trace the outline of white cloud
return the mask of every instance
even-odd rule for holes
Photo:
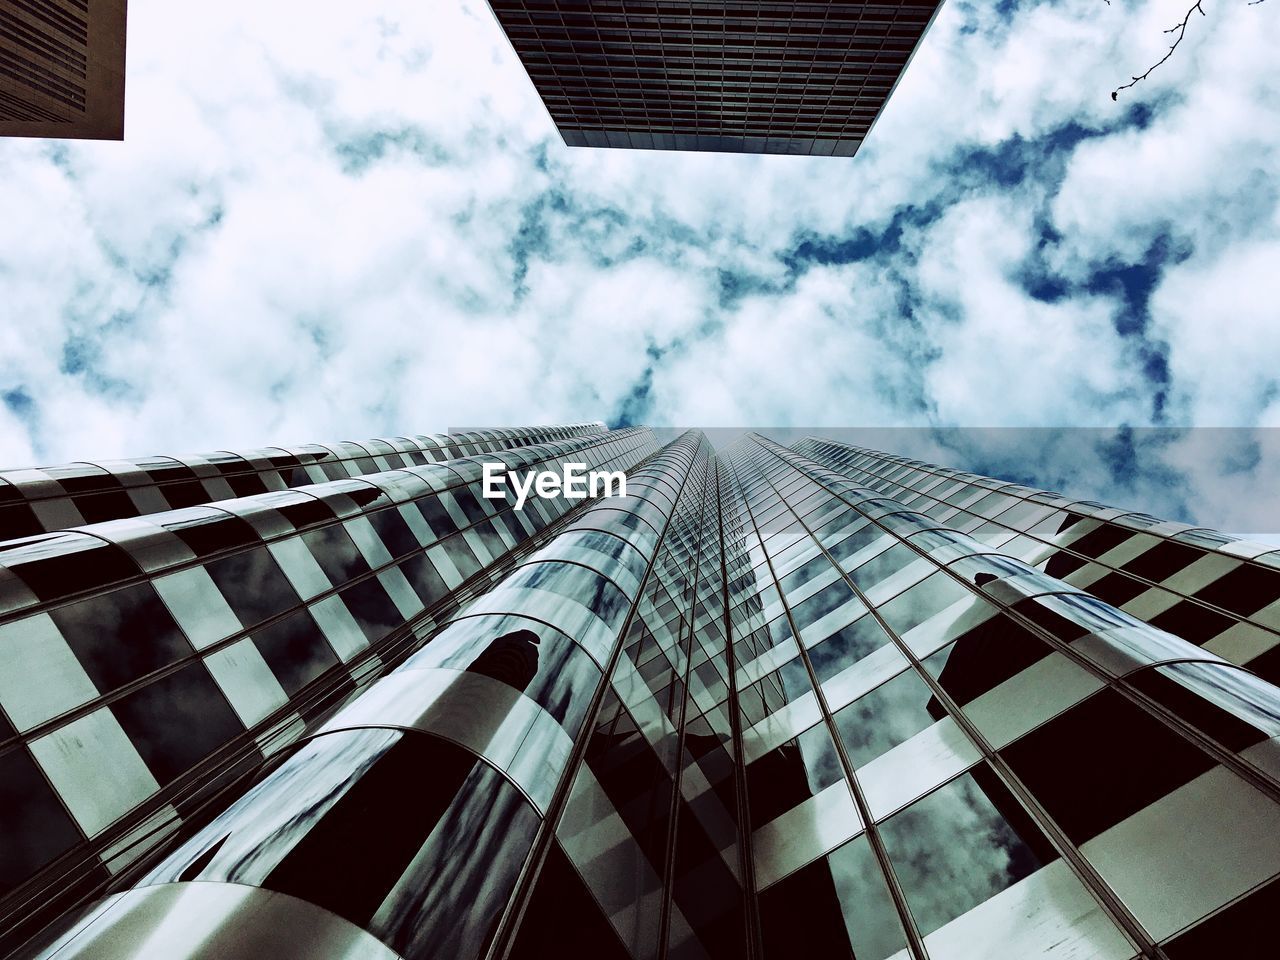
[[[1275,295],[1257,289],[1257,278],[1272,276],[1280,259],[1280,239],[1263,242],[1241,242],[1233,245],[1228,253],[1214,259],[1196,260],[1170,270],[1156,295],[1153,313],[1158,318],[1156,329],[1170,344],[1170,366],[1193,423],[1204,426],[1231,426],[1243,422],[1280,427],[1280,392],[1275,381],[1280,367],[1280,339],[1277,335],[1277,309]]]
[[[1165,0],[1124,8],[1076,0],[1003,11],[954,1],[944,8],[863,153],[853,160],[574,150],[562,146],[523,71],[484,4],[389,0],[376,6],[227,0],[193,18],[180,4],[135,0],[130,6],[127,140],[122,144],[0,141],[0,398],[0,460],[10,464],[414,432],[460,425],[613,417],[629,395],[654,422],[763,425],[1141,422],[1155,415],[1157,390],[1176,419],[1271,423],[1276,363],[1266,312],[1275,301],[1280,98],[1270,60],[1280,40],[1280,20],[1267,7],[1216,6],[1169,63],[1115,105],[1107,93],[1164,42],[1160,30],[1182,14]],[[1125,308],[1115,288],[1084,289],[1099,267],[1139,263],[1162,233],[1186,256],[1158,278],[1147,332],[1138,340],[1115,332]],[[899,225],[872,259],[841,264],[840,245],[881,237],[896,216]],[[1151,383],[1143,365],[1167,343],[1170,384]],[[1132,103],[1154,104],[1144,130],[1119,123]],[[1051,296],[1028,293],[1029,264],[1059,285]]]

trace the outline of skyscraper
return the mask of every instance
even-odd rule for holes
[[[490,0],[490,4],[567,145],[732,152],[852,156],[871,128],[937,10],[937,0],[905,0],[889,3],[642,2],[615,0]]]
[[[298,448],[249,452],[200,480],[252,475],[276,488],[163,510],[153,487],[191,479],[144,476],[121,464],[6,474],[25,503],[77,500],[70,476],[133,478],[110,508],[128,515],[0,543],[0,944],[21,958],[317,957],[900,958],[1202,958],[1256,954],[1280,895],[1280,549],[812,436],[787,448],[754,434],[719,452],[694,430],[662,446],[647,429],[582,425],[319,447],[345,476],[292,485]],[[485,465],[554,471],[571,462],[628,473],[626,494],[592,499],[484,497]],[[190,469],[222,459],[173,458]]]
[[[100,139],[123,139],[124,115],[126,0],[18,0],[0,5],[0,136]]]

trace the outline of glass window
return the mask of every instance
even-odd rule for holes
[[[1069,543],[1070,548],[1077,553],[1096,559],[1127,540],[1134,535],[1133,531],[1108,523],[1099,523],[1094,529]]]
[[[770,703],[766,702],[766,691],[756,683],[740,692],[738,699],[739,710],[744,727],[749,727],[759,722],[780,706],[780,696],[778,702]]]
[[[428,644],[406,662],[406,669],[436,667],[484,673],[514,686],[545,709],[572,734],[578,729],[590,704],[590,693],[599,683],[601,672],[592,660],[569,638],[539,622],[522,617],[483,615],[456,620],[434,636]],[[536,645],[523,641],[514,644],[509,636],[518,631],[530,631],[538,638]]]
[[[100,692],[105,693],[192,653],[191,648],[153,588],[144,582],[51,610],[52,618]]]
[[[343,526],[339,523],[306,531],[300,536],[333,585],[340,586],[360,575],[369,571],[370,567],[358,550]]]
[[[153,581],[154,588],[164,601],[170,612],[197,649],[202,649],[239,631],[242,625],[204,567],[194,567],[157,578]]]
[[[329,590],[333,585],[317,562],[313,554],[299,537],[291,537],[269,543],[268,549],[302,599],[310,599]]]
[[[1122,565],[1126,571],[1154,582],[1159,583],[1186,567],[1203,555],[1201,551],[1187,545],[1165,540],[1157,540],[1153,546]]]
[[[856,608],[862,608],[853,591],[842,579],[831,584],[817,594],[791,608],[792,617],[798,630],[803,633],[825,617],[848,605],[851,613]]]
[[[959,705],[964,705],[1052,653],[1046,644],[1004,614],[998,614],[968,631],[951,644],[923,661],[924,667]]]
[[[1065,580],[1086,566],[1088,561],[1082,558],[1064,551],[1058,551],[1036,564],[1048,576],[1056,579]]]
[[[768,674],[741,695],[749,703],[759,703],[762,712],[757,715],[748,714],[748,723],[754,723],[778,709],[784,704],[799,698],[812,690],[807,670],[800,658],[796,657],[779,669]]]
[[[514,546],[522,542],[528,535],[514,511],[508,510],[494,516],[491,521],[495,530],[503,540],[506,547]]]
[[[806,799],[841,779],[843,774],[833,742],[824,724],[818,724],[749,764],[746,769],[747,787],[751,823],[754,829],[769,822]]]
[[[235,497],[244,497],[267,492],[267,485],[260,476],[251,473],[225,477]]]
[[[197,506],[197,504],[206,503],[213,499],[203,483],[197,480],[179,480],[178,483],[164,485],[158,488],[171,507],[178,509]]]
[[[199,507],[182,511],[179,515],[161,519],[162,526],[174,533],[198,556],[204,556],[217,551],[260,543],[260,538],[252,526],[244,519],[214,508]]]
[[[302,610],[254,633],[251,639],[285,692],[292,697],[339,662],[311,614],[306,610]]]
[[[377,641],[405,622],[403,617],[383,586],[376,578],[368,578],[349,586],[340,592],[339,596],[363,631],[370,644]]]
[[[808,655],[820,682],[828,680],[849,666],[865,657],[891,640],[872,615],[865,614],[809,649]]]
[[[458,525],[451,517],[437,495],[420,498],[415,504],[437,538],[445,537],[457,530]]]
[[[203,662],[245,727],[256,724],[285,704],[288,696],[251,639],[246,637],[205,657]]]
[[[499,557],[506,552],[507,546],[495,527],[493,517],[472,527],[468,532],[473,537],[478,539],[478,545],[473,544],[473,548],[487,562],[494,558]]]
[[[620,629],[622,620],[630,606],[628,598],[610,581],[593,570],[579,565],[553,561],[532,563],[522,568],[502,584],[503,588],[513,587],[546,590],[585,605],[611,629]]]
[[[977,767],[886,820],[879,831],[921,933],[926,936],[1056,859],[1057,854],[1006,787],[986,766]]]
[[[892,940],[892,925],[897,923],[896,914],[890,901],[891,916],[888,920],[878,913],[882,905],[873,894],[864,903],[842,902],[841,891],[852,897],[874,890],[874,879],[859,873],[862,867],[855,853],[845,855],[838,866],[822,858],[763,891],[759,899],[761,929],[765,956],[770,960],[793,957],[844,958],[855,956],[860,960],[885,960],[904,946],[903,942],[883,953]],[[857,918],[857,939],[853,938],[846,918]]]
[[[512,960],[543,960],[548,957],[589,957],[595,960],[631,960],[632,955],[624,948],[609,920],[576,869],[572,866],[558,842],[552,844],[545,863],[539,874],[528,909],[521,922],[510,956]]]
[[[481,565],[468,545],[462,535],[455,535],[444,539],[440,544],[463,580],[479,571]]]
[[[1169,960],[1214,960],[1226,956],[1248,957],[1256,952],[1258,945],[1273,942],[1275,935],[1275,920],[1280,914],[1280,880],[1274,880],[1162,946]]]
[[[96,697],[99,692],[47,613],[0,625],[0,703],[18,730],[27,730],[69,709]]]
[[[37,535],[44,532],[44,526],[36,517],[30,506],[25,502],[0,502],[0,538],[7,540]],[[0,487],[0,496],[5,491]]]
[[[885,879],[866,837],[862,836],[854,839],[832,853],[827,860],[841,906],[845,929],[855,957],[870,960],[883,960],[905,948],[905,936]]]
[[[898,541],[879,527],[868,522],[848,529],[848,534],[842,539],[828,545],[828,549],[836,561],[847,568],[849,560],[871,545],[876,544],[878,550],[886,550]],[[869,555],[873,552],[869,550]]]
[[[372,567],[380,567],[390,562],[392,557],[366,516],[355,516],[344,521],[343,525],[366,561]]]
[[[1107,829],[1081,846],[1081,851],[1156,941],[1168,937],[1280,874],[1280,805],[1224,766],[1215,766]]]
[[[1068,642],[1078,639],[1089,633],[1090,628],[1077,619],[1078,613],[1071,607],[1063,603],[1058,595],[1019,600],[1010,608],[1034,623],[1052,636]]]
[[[823,573],[829,573],[833,571],[832,565],[826,556],[822,553],[818,553],[781,578],[780,583],[783,592],[789,596],[797,592],[799,588],[809,581]]]
[[[155,793],[159,786],[110,710],[104,707],[71,722],[30,743],[32,753],[83,831],[92,837],[128,810]]]
[[[0,896],[6,894],[40,868],[78,843],[82,838],[53,791],[25,749],[14,749],[0,755],[0,834],[6,839],[0,845]]]
[[[944,572],[937,572],[880,607],[879,611],[884,620],[900,637],[957,601],[973,595]]]
[[[0,547],[0,564],[10,569],[43,601],[54,600],[75,593],[96,589],[137,575],[139,570],[127,553],[119,547],[90,536],[74,533],[51,534],[6,548]]]
[[[1196,598],[1222,608],[1242,617],[1248,617],[1280,596],[1280,572],[1250,563],[1243,563],[1196,592]]]
[[[325,502],[312,496],[298,494],[298,499],[289,502],[279,503],[276,508],[297,530],[317,524],[333,520],[334,516],[332,508]]]
[[[220,880],[258,885],[312,902],[367,928],[403,956],[481,956],[530,846],[539,820],[531,804],[502,776],[467,750],[434,737],[383,730],[341,731],[311,740],[260,781],[245,797],[180,848],[148,878]],[[488,816],[475,817],[476,803],[484,803]],[[424,915],[449,919],[423,923]]]
[[[139,516],[139,512],[125,490],[113,490],[82,494],[75,497],[75,505],[87,523],[98,523],[118,518]]]
[[[426,606],[430,606],[448,593],[448,588],[444,580],[436,570],[429,557],[425,553],[410,557],[400,564],[400,570]]]
[[[1115,691],[1104,690],[1000,751],[1010,766],[1073,841],[1081,844],[1214,766],[1212,758],[1151,715]]]
[[[264,545],[254,549],[214,560],[205,565],[206,571],[245,627],[251,627],[300,603],[298,596]]]
[[[1122,573],[1112,572],[1095,581],[1088,587],[1090,593],[1113,606],[1121,607],[1148,589],[1148,584]]]
[[[807,537],[792,540],[788,537],[779,536],[770,539],[766,542],[772,558],[772,568],[778,576],[785,576],[821,555],[816,544]],[[798,530],[796,535],[800,537]]]
[[[157,781],[162,784],[169,782],[209,755],[213,750],[245,730],[202,663],[191,663],[176,672],[155,680],[110,705],[110,709]]]
[[[421,613],[424,608],[424,604],[397,567],[391,567],[376,574],[376,578],[388,593],[400,614],[402,619],[406,621]]]
[[[1276,700],[1273,689],[1250,672],[1222,663],[1180,662],[1140,671],[1129,677],[1131,683],[1185,721],[1235,753],[1280,734],[1280,704]]]
[[[470,524],[477,523],[485,519],[489,514],[468,487],[457,487],[450,492],[454,500]]]
[[[892,547],[861,564],[850,572],[850,578],[864,591],[870,590],[921,558],[908,545],[896,543]]]
[[[786,597],[789,604],[797,605],[817,593],[830,583],[843,579],[840,571],[822,558],[826,567],[812,577],[802,582],[794,582],[787,588]]]
[[[1203,645],[1240,622],[1236,619],[1190,600],[1179,600],[1167,609],[1148,619],[1151,625],[1180,637],[1196,645]]]
[[[907,670],[846,706],[833,716],[849,758],[855,767],[863,765],[897,745],[904,742],[946,714],[934,698],[928,685],[912,670]]]
[[[315,603],[309,608],[330,644],[343,662],[348,662],[357,654],[368,646],[369,642],[362,627],[357,623],[341,596],[332,595]]]

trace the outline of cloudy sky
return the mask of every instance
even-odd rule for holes
[[[854,160],[566,149],[484,2],[453,0],[222,0],[215,4],[130,0],[125,143],[0,140],[0,460],[6,465],[574,419],[718,426],[1276,426],[1280,420],[1280,70],[1280,6],[1208,0],[1174,58],[1114,103],[1109,91],[1162,56],[1186,0],[946,3],[871,137]]]

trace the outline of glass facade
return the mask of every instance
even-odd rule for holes
[[[836,156],[854,155],[892,91],[939,6],[935,0],[886,3],[638,2],[627,0],[490,0],[490,5],[568,146],[581,146]]]
[[[75,463],[29,469],[0,471],[0,541],[83,525],[297,487],[523,446],[535,443],[589,435],[606,429],[601,422],[563,426],[502,429],[304,445],[127,460]]]
[[[1275,688],[1280,551],[1217,533],[813,437],[787,447],[753,434],[718,452],[695,430],[661,446],[646,428],[608,431],[598,424],[514,431],[397,464],[372,444],[335,459],[349,475],[39,534],[0,545],[0,952],[43,958],[219,957],[710,958],[853,957],[862,960],[1192,959],[1264,953],[1268,909],[1280,899],[1280,690]],[[627,471],[626,495],[586,499],[484,500],[479,476],[491,461],[519,469],[578,463]]]

